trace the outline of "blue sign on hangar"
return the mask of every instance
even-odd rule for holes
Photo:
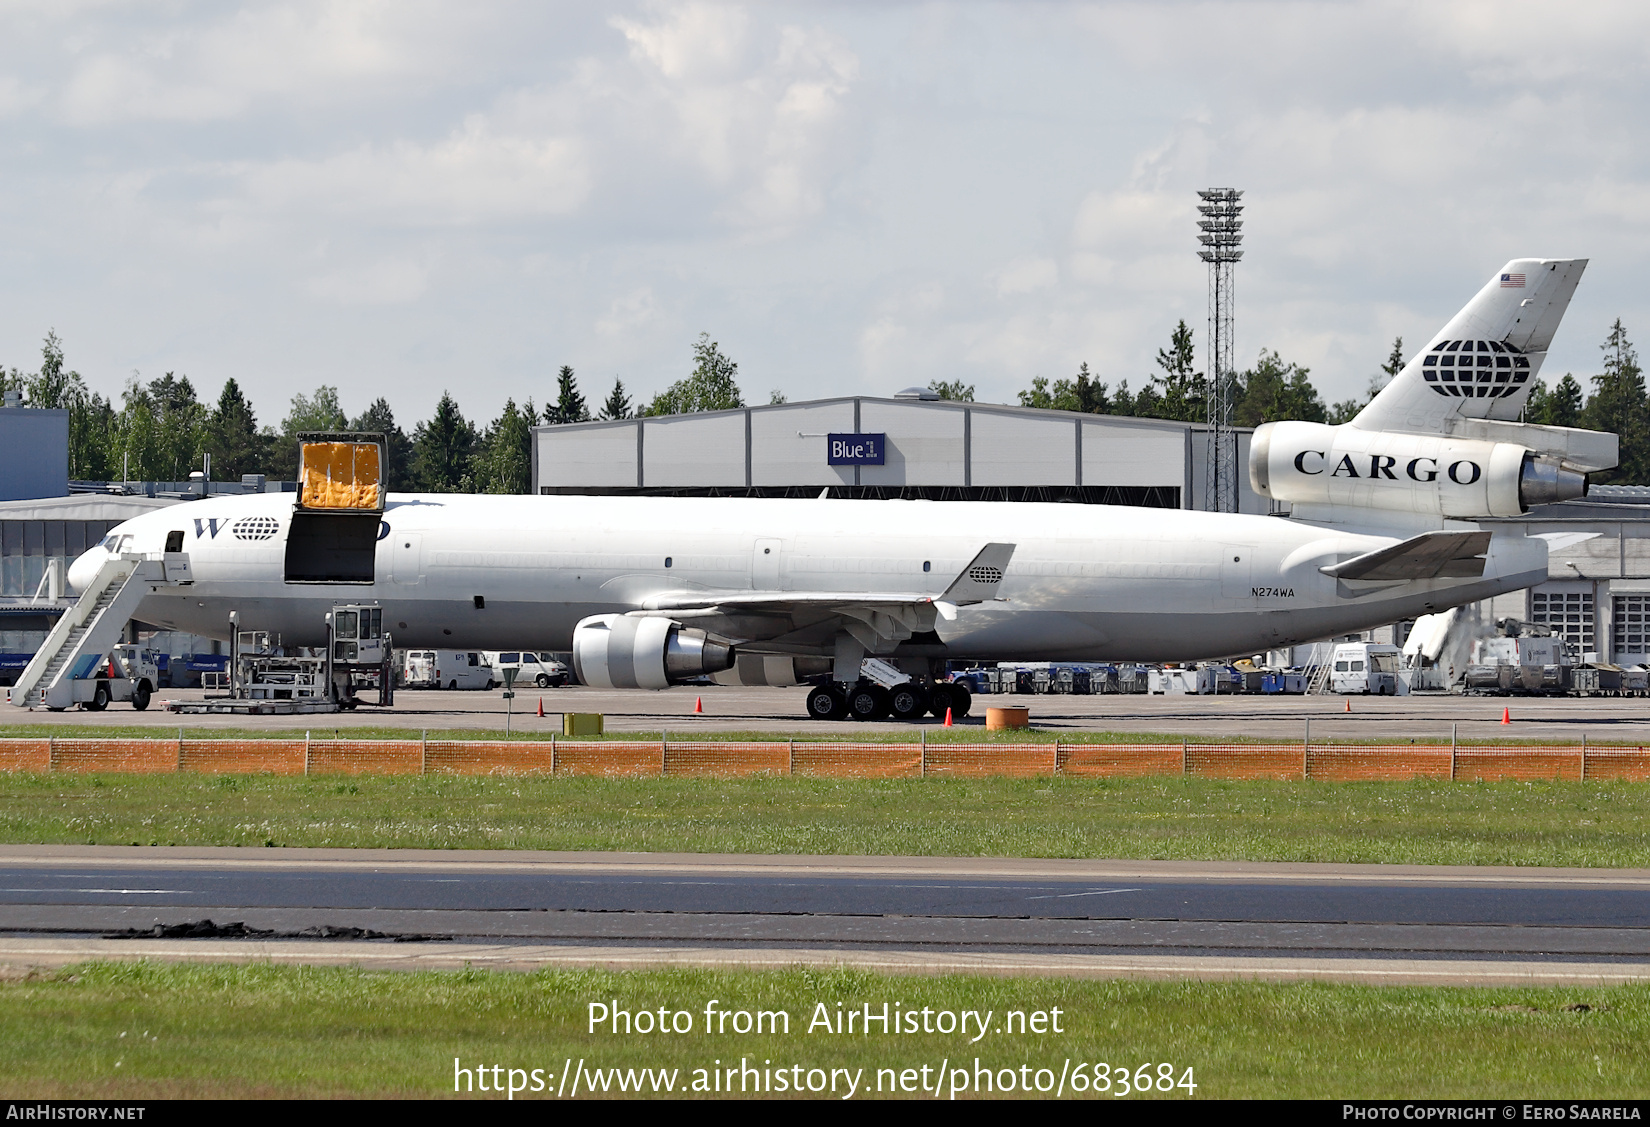
[[[828,433],[828,465],[885,465],[886,433],[863,434],[859,433]]]

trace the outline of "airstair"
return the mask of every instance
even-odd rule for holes
[[[73,680],[86,677],[119,641],[123,630],[152,586],[168,583],[167,572],[178,570],[169,559],[124,555],[109,558],[73,608],[64,613],[12,688],[10,702],[14,707],[62,709],[73,703]],[[187,573],[187,562],[181,568]]]

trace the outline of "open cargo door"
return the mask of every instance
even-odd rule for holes
[[[376,546],[385,503],[385,442],[382,433],[300,433],[299,440],[298,498],[290,525],[285,562],[286,583],[331,583],[372,584],[375,579]]]

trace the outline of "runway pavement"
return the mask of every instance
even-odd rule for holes
[[[1650,981],[1650,871],[986,859],[2,846],[0,850],[0,962],[63,963],[93,956],[339,962],[379,966],[498,966],[773,965],[841,963],[908,971],[1268,978],[1437,983]],[[240,938],[166,939],[164,929],[207,919],[252,930]],[[384,938],[330,941],[324,929],[364,929]]]
[[[1239,734],[1257,739],[1292,741],[1303,737],[1308,719],[1314,740],[1449,741],[1453,727],[1464,741],[1487,739],[1650,743],[1650,698],[1507,698],[1422,694],[1403,697],[1072,695],[976,696],[974,714],[964,720],[963,727],[983,727],[984,708],[994,703],[1028,705],[1035,728],[1072,734],[1091,731],[1169,733],[1207,740]],[[690,739],[700,732],[757,731],[849,740],[866,731],[913,731],[914,725],[890,721],[871,723],[806,720],[802,688],[680,687],[662,691],[518,688],[509,724],[513,731],[546,735],[561,732],[563,712],[602,713],[609,732],[668,730],[674,738]],[[499,691],[402,690],[390,710],[367,705],[346,713],[265,717],[178,715],[162,710],[159,700],[143,713],[117,703],[104,711],[26,712],[0,708],[0,736],[13,726],[153,728],[156,735],[190,734],[205,737],[224,728],[349,734],[356,729],[389,727],[416,734],[421,730],[503,730],[508,709]],[[194,700],[203,696],[200,690],[164,690],[158,697]],[[1503,708],[1510,708],[1512,723],[1502,725]],[[536,716],[542,699],[547,716]]]

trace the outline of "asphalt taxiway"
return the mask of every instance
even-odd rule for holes
[[[376,966],[771,966],[840,963],[907,971],[1460,983],[1650,981],[1650,871],[1239,863],[369,850],[2,846],[0,850],[0,963],[61,964],[87,958],[188,958],[357,963]],[[167,938],[167,929],[211,919],[221,931],[199,938]],[[327,938],[350,928],[383,936],[342,942]],[[222,938],[222,926],[244,924],[236,938]]]
[[[1170,733],[1208,742],[1235,735],[1284,742],[1300,741],[1308,728],[1315,740],[1450,741],[1453,731],[1462,740],[1535,740],[1570,743],[1650,743],[1650,698],[1472,697],[1433,693],[1396,697],[1287,696],[1278,694],[1201,696],[1016,694],[978,696],[963,728],[983,728],[985,708],[996,703],[1028,706],[1034,727],[1047,732]],[[225,729],[344,735],[366,728],[399,730],[416,736],[420,731],[511,731],[546,736],[561,732],[563,712],[601,713],[609,733],[668,731],[674,740],[721,732],[772,732],[775,736],[851,740],[869,730],[916,733],[916,725],[889,720],[869,723],[809,720],[804,716],[802,688],[680,686],[661,691],[518,687],[513,702],[505,702],[500,691],[401,690],[390,710],[368,705],[344,713],[260,717],[173,714],[154,704],[144,713],[118,703],[101,712],[0,711],[0,736],[15,725],[86,729],[153,729],[156,736],[174,736],[181,726],[190,738],[207,738]],[[201,690],[166,690],[159,697],[199,701]],[[929,716],[921,724],[932,728],[941,722]],[[1503,709],[1510,709],[1510,724],[1502,724]]]

